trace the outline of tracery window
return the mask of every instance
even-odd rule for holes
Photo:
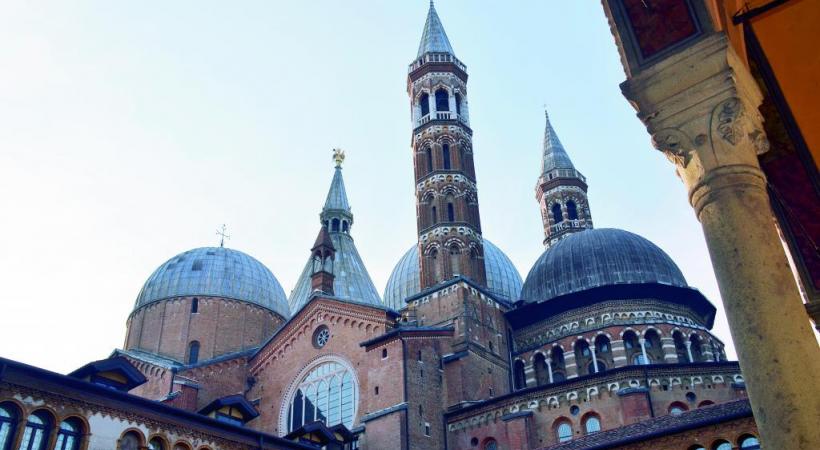
[[[352,428],[356,406],[358,401],[358,388],[355,383],[351,370],[338,362],[325,362],[312,369],[298,385],[296,392],[291,400],[288,412],[288,422],[289,432],[297,429],[307,423],[317,420],[321,421],[328,426],[343,424],[348,428]]]
[[[55,450],[78,450],[82,439],[83,431],[83,426],[79,419],[73,418],[69,418],[60,423],[55,448]]]
[[[8,450],[14,440],[14,432],[17,426],[18,415],[17,410],[12,404],[5,403],[0,405],[0,450]]]
[[[49,427],[51,422],[49,414],[44,411],[35,411],[28,417],[23,437],[19,449],[22,450],[44,450],[48,442]]]

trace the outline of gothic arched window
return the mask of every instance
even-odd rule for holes
[[[553,217],[553,219],[556,224],[561,222],[563,221],[563,217],[561,209],[561,205],[557,203],[556,203],[552,206],[551,210]]]
[[[200,344],[198,341],[191,341],[189,345],[188,352],[188,364],[197,364],[199,356]]]
[[[0,406],[0,450],[8,450],[14,440],[19,416],[17,408],[12,403],[2,403]]]
[[[578,218],[577,209],[576,205],[574,201],[571,200],[566,203],[568,219],[573,220],[577,220]]]
[[[435,92],[436,111],[441,112],[445,111],[449,111],[449,95],[446,89],[440,89]]]
[[[533,363],[535,371],[536,385],[544,385],[549,383],[549,376],[547,372],[548,369],[546,363],[544,355],[541,353],[537,353],[534,358]]]
[[[55,448],[55,450],[79,450],[83,434],[83,424],[78,418],[69,418],[60,423]]]
[[[334,218],[331,222],[331,231],[336,232],[338,232],[340,229],[340,221],[338,218]]]
[[[420,102],[421,114],[422,117],[428,115],[430,112],[429,96],[427,93],[423,93],[420,97],[419,102]]]
[[[436,206],[432,206],[431,209],[431,222],[432,224],[436,224],[438,222],[437,211]]]
[[[427,166],[428,173],[433,171],[433,158],[432,151],[430,147],[427,147],[425,151],[426,154]]]
[[[287,422],[288,431],[292,431],[306,424],[317,420],[323,422],[327,427],[343,423],[347,428],[352,428],[358,397],[358,387],[355,383],[351,369],[337,362],[324,362],[312,369],[299,383],[295,392],[292,397],[288,411]]]
[[[450,170],[451,168],[451,159],[450,148],[449,144],[446,143],[442,145],[443,159],[443,166],[445,170]]]
[[[454,208],[453,204],[454,203],[450,202],[447,205],[447,212],[448,220],[449,222],[453,222],[455,221]]]
[[[27,420],[23,437],[20,445],[19,450],[45,450],[49,440],[49,432],[52,422],[50,414],[43,410],[39,410],[32,413]]]
[[[450,259],[451,267],[451,272],[454,276],[460,274],[461,270],[460,269],[460,249],[457,244],[453,243],[449,248]]]

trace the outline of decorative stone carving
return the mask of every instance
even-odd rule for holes
[[[717,121],[716,128],[721,138],[732,145],[737,145],[743,138],[743,117],[744,115],[743,106],[739,99],[732,98],[720,104],[716,109],[717,113]]]
[[[679,166],[686,167],[691,159],[691,152],[693,148],[692,142],[686,134],[682,130],[674,128],[667,128],[659,131],[652,135],[652,143],[654,147],[665,154],[670,161]]]

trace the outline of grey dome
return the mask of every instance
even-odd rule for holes
[[[636,234],[617,229],[592,229],[577,233],[574,233],[559,241],[543,253],[535,263],[527,276],[520,297],[529,302],[537,302],[568,294],[608,285],[655,283],[679,287],[688,287],[685,278],[675,263],[664,251],[648,240]]]
[[[157,268],[145,283],[136,300],[135,310],[153,302],[181,296],[206,296],[219,297],[249,302],[269,309],[286,318],[290,316],[287,300],[283,289],[269,269],[251,256],[236,250],[220,247],[205,247],[187,251],[170,259]]]
[[[484,259],[488,290],[505,300],[514,301],[518,299],[522,284],[522,280],[517,270],[509,258],[495,245],[484,238]],[[397,311],[405,307],[405,299],[420,292],[420,283],[417,245],[413,245],[402,257],[396,265],[389,278],[385,289],[383,299],[385,305]]]

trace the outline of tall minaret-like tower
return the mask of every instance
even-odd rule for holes
[[[431,2],[417,56],[409,66],[407,91],[411,102],[413,132],[412,143],[415,171],[418,239],[421,289],[425,289],[459,275],[464,276],[481,285],[486,285],[483,249],[472,147],[472,131],[469,126],[469,120],[466,85],[467,79],[466,66],[456,58],[434,6]]]
[[[536,188],[536,198],[539,203],[542,216],[545,237],[543,243],[547,248],[572,233],[594,228],[587,197],[587,186],[585,177],[577,171],[560,141],[549,119],[549,115],[545,112],[545,128],[543,142],[543,149],[542,170]]]

